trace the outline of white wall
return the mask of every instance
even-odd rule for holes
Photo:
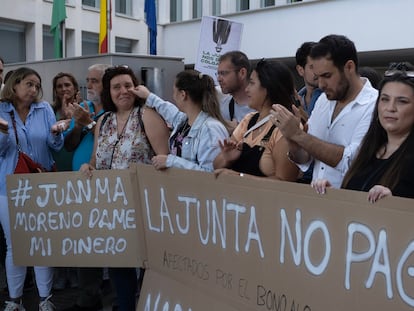
[[[355,44],[358,51],[370,51],[414,48],[414,0],[317,0],[273,7],[235,14],[226,15],[222,17],[243,23],[244,27],[241,48],[251,59],[292,57],[302,42],[311,40],[316,41],[325,35],[334,33],[348,36]],[[198,47],[201,19],[179,23],[167,24],[161,27],[162,34],[159,39],[159,52],[164,55],[184,57],[185,64],[194,64]]]
[[[407,50],[404,55],[414,55],[414,0],[306,0],[292,4],[279,4],[273,7],[223,15],[223,17],[245,24],[240,48],[252,59],[293,57],[297,48],[302,42],[312,40],[316,41],[327,34],[336,33],[346,35],[355,42],[358,51]],[[50,25],[52,6],[52,0],[1,0],[0,21],[19,21],[28,25],[26,34],[27,42],[26,49],[27,61],[41,60],[43,55],[42,36],[42,25]],[[184,58],[185,64],[194,64],[198,48],[201,19],[169,24],[169,0],[158,0],[159,20],[158,35],[158,55]],[[67,11],[66,27],[69,33],[69,41],[67,45],[68,57],[81,56],[81,31],[99,33],[99,10],[82,9],[82,0],[69,0],[66,7]],[[144,0],[133,0],[133,18],[113,14],[113,28],[110,39],[111,51],[114,51],[115,37],[129,38],[138,42],[132,52],[146,55],[148,43],[147,27],[144,20]],[[234,9],[235,0],[222,0],[222,8],[226,10]],[[188,13],[192,2],[184,1],[187,5],[183,10]],[[210,0],[204,0],[203,7],[209,7]],[[286,2],[286,0],[277,0],[277,4]],[[251,0],[257,8],[259,2]]]

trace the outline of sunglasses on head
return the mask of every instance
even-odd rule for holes
[[[413,78],[414,78],[414,72],[413,67],[411,64],[404,62],[395,62],[390,64],[389,68],[385,71],[384,75],[385,77],[389,77],[393,75],[398,73],[403,74],[408,77]]]
[[[126,65],[118,65],[110,67],[105,70],[105,74],[107,72],[109,72],[120,69],[130,69],[130,67]]]

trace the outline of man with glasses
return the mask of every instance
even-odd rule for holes
[[[100,96],[103,88],[102,79],[106,69],[111,65],[101,64],[96,64],[89,67],[86,80],[87,88],[87,101],[81,104],[75,103],[69,103],[70,107],[65,108],[71,110],[73,116],[71,125],[65,137],[65,146],[68,151],[74,151],[72,166],[72,171],[78,171],[83,163],[89,163],[93,149],[94,141],[94,128],[98,119],[104,112]],[[63,311],[94,311],[102,309],[101,287],[103,280],[103,268],[86,267],[88,268],[79,268],[79,285],[80,293],[76,300],[76,304]]]
[[[358,61],[356,49],[353,42],[343,35],[328,35],[320,40],[311,50],[310,56],[313,63],[313,72],[317,76],[319,88],[324,92],[318,99],[307,124],[308,128],[307,132],[300,127],[298,109],[293,107],[295,115],[280,105],[273,105],[274,109],[272,121],[278,126],[289,144],[289,158],[297,164],[302,171],[306,171],[314,159],[313,182],[317,179],[328,179],[334,188],[340,188],[344,176],[357,153],[361,142],[367,131],[370,123],[378,94],[377,90],[372,87],[368,79],[360,77],[358,73]]]
[[[88,74],[86,79],[87,91],[87,101],[81,104],[75,103],[69,103],[70,107],[65,107],[65,109],[69,109],[73,113],[67,113],[73,115],[72,122],[67,134],[65,137],[65,148],[69,151],[74,151],[72,166],[72,171],[78,171],[81,165],[89,162],[94,143],[93,130],[97,120],[104,112],[100,97],[100,94],[102,90],[102,78],[106,69],[111,66],[104,64],[96,64],[88,67]]]
[[[246,55],[240,51],[231,51],[222,55],[219,59],[218,69],[216,75],[223,94],[229,94],[221,99],[220,108],[223,118],[229,121],[232,128],[234,129],[247,113],[255,111],[248,106],[248,98],[245,90],[248,83],[250,72],[250,63]]]

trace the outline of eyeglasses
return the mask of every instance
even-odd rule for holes
[[[230,73],[233,72],[237,72],[240,70],[238,69],[236,70],[226,70],[218,71],[215,73],[216,77],[222,76],[222,77],[226,76]]]

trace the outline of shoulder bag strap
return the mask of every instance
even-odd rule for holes
[[[105,112],[102,119],[99,130],[101,133],[101,131],[103,127],[103,126],[107,120],[111,113],[112,112]]]
[[[10,113],[10,115],[12,120],[12,124],[14,129],[15,135],[16,143],[18,150],[18,151],[22,151],[21,150],[20,144],[18,138],[16,122],[15,117],[13,109]]]
[[[248,130],[253,127],[256,123],[258,119],[259,115],[259,113],[257,113],[253,115],[249,121],[247,128]]]
[[[138,109],[138,120],[142,130],[146,137],[146,135],[145,128],[141,113],[141,108],[143,107],[139,106]]]
[[[235,101],[233,97],[232,97],[229,103],[229,109],[230,121],[232,121],[234,117],[235,111],[234,113],[235,109]]]
[[[270,138],[273,132],[276,127],[277,126],[273,125],[272,126],[267,133],[263,138],[262,141],[269,141]]]

